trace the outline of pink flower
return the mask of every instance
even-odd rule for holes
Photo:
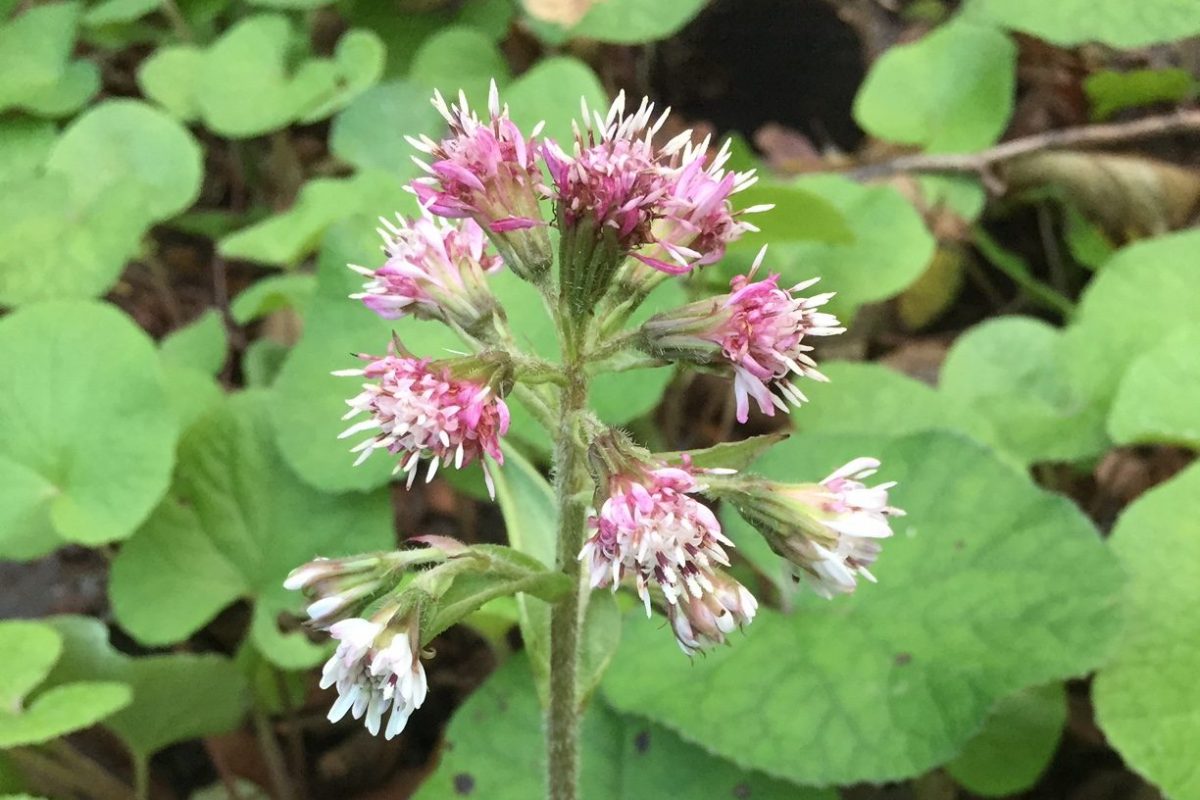
[[[411,314],[419,318],[449,322],[470,330],[493,314],[497,305],[486,283],[485,274],[499,270],[503,263],[501,257],[485,252],[487,241],[482,229],[471,219],[464,220],[457,226],[426,215],[408,221],[398,216],[398,226],[382,218],[380,231],[388,258],[383,266],[373,270],[350,264],[352,269],[370,278],[363,291],[351,296],[385,319],[395,319]]]
[[[433,103],[449,124],[449,135],[438,143],[426,136],[407,140],[430,158],[430,163],[417,158],[417,162],[428,174],[412,183],[412,188],[423,206],[435,215],[451,218],[470,217],[492,236],[509,266],[524,278],[539,278],[549,267],[549,241],[539,207],[539,200],[545,191],[534,138],[540,131],[540,124],[527,139],[509,118],[507,106],[501,107],[496,86],[493,80],[489,95],[489,120],[483,121],[470,111],[464,94],[460,93],[457,105],[448,105],[440,93],[435,93]]]
[[[572,229],[584,221],[598,241],[605,233],[615,237],[615,249],[626,252],[652,240],[651,224],[661,213],[660,204],[670,189],[670,181],[661,159],[680,148],[687,136],[679,137],[660,151],[653,146],[652,139],[670,112],[665,112],[652,124],[653,106],[645,97],[633,115],[625,115],[625,94],[620,92],[605,117],[590,112],[585,101],[582,106],[583,130],[577,128],[573,153],[568,154],[552,141],[545,141],[543,156],[553,180],[561,226]]]
[[[625,576],[631,576],[649,617],[651,610],[650,582],[658,585],[666,601],[677,639],[686,653],[693,653],[701,641],[723,641],[723,634],[752,620],[756,604],[746,591],[718,568],[730,564],[724,546],[734,546],[724,535],[713,512],[689,495],[700,489],[693,475],[687,469],[626,462],[626,471],[609,475],[604,490],[607,496],[588,522],[593,531],[578,557],[587,563],[592,587],[617,586]]]
[[[643,344],[653,355],[708,364],[726,362],[733,370],[738,422],[747,422],[751,397],[764,414],[773,416],[775,408],[788,412],[788,402],[799,405],[807,399],[791,380],[792,375],[825,381],[809,353],[814,348],[804,343],[807,337],[835,335],[845,331],[835,316],[817,310],[832,297],[833,293],[798,298],[795,294],[815,284],[816,278],[785,289],[778,287],[778,274],[759,281],[752,280],[766,252],[763,248],[748,275],[733,278],[730,294],[692,304],[651,318],[642,326]]]
[[[362,376],[368,379],[360,393],[346,402],[352,408],[343,419],[350,419],[366,411],[370,417],[353,425],[341,434],[340,439],[367,431],[372,432],[370,437],[351,450],[360,454],[355,464],[360,464],[377,448],[401,457],[394,471],[407,473],[409,487],[414,482],[420,460],[429,459],[426,481],[432,480],[439,466],[463,467],[477,459],[481,461],[489,490],[494,496],[494,486],[485,455],[502,465],[504,457],[498,440],[507,432],[510,420],[508,408],[487,383],[456,377],[448,366],[404,355],[396,355],[390,347],[388,355],[380,358],[364,355],[360,357],[369,362],[364,369],[339,371],[337,375]]]
[[[542,178],[536,158],[537,149],[533,139],[540,131],[540,125],[527,140],[510,118],[507,106],[500,106],[497,88],[493,80],[489,95],[489,119],[485,122],[470,111],[464,94],[460,92],[458,104],[448,104],[439,92],[435,92],[433,103],[449,124],[450,135],[438,143],[426,136],[407,139],[416,148],[431,157],[432,163],[416,160],[429,174],[412,185],[422,204],[436,215],[453,218],[470,217],[492,232],[501,232],[543,225],[537,203]]]
[[[730,201],[732,195],[753,185],[758,180],[753,170],[741,173],[727,172],[723,168],[730,156],[728,140],[706,166],[709,139],[705,139],[699,147],[686,146],[682,153],[681,166],[669,173],[668,191],[660,203],[661,218],[653,227],[654,242],[633,256],[640,261],[667,274],[683,274],[695,267],[714,263],[724,256],[727,246],[747,231],[758,231],[757,227],[741,219],[742,215],[769,210],[771,205],[754,206],[735,212]]]

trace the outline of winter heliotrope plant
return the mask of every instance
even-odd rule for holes
[[[548,795],[555,800],[573,800],[577,793],[579,720],[585,700],[577,679],[581,622],[591,589],[634,592],[648,616],[663,612],[682,652],[691,657],[753,623],[759,602],[729,571],[734,548],[706,500],[731,503],[816,592],[827,597],[855,590],[890,535],[889,483],[869,484],[879,462],[859,457],[818,483],[778,484],[722,466],[721,444],[694,458],[678,453],[652,454],[618,430],[607,428],[588,408],[589,381],[596,373],[672,362],[730,377],[738,422],[746,422],[753,408],[768,416],[805,403],[804,382],[825,380],[813,357],[813,340],[844,331],[837,319],[821,309],[832,294],[808,294],[815,279],[786,288],[764,267],[765,252],[722,293],[652,317],[631,331],[625,323],[654,287],[720,260],[731,242],[756,229],[747,218],[768,208],[735,209],[736,194],[755,182],[755,175],[727,170],[728,152],[684,133],[662,144],[656,138],[668,114],[656,114],[648,99],[629,112],[621,94],[604,115],[583,107],[573,142],[556,142],[516,127],[493,87],[485,117],[435,94],[434,104],[449,124],[446,138],[412,140],[426,175],[413,183],[421,215],[382,222],[384,263],[352,266],[366,281],[353,298],[386,320],[410,316],[452,327],[471,352],[446,359],[411,353],[397,337],[336,374],[360,379],[345,416],[357,463],[371,457],[389,459],[408,485],[479,461],[492,495],[510,422],[507,398],[517,396],[556,440],[552,468],[558,515],[557,563],[553,570],[511,547],[466,544],[443,537],[416,537],[401,551],[310,562],[295,569],[285,585],[308,594],[310,623],[337,642],[320,684],[336,690],[330,720],[349,715],[391,739],[426,700],[428,644],[437,634],[492,598],[524,592],[551,603],[547,727]],[[554,364],[518,350],[504,309],[489,287],[489,276],[505,268],[537,287],[557,327],[561,359]]]

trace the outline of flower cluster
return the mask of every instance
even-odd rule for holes
[[[413,355],[394,338],[384,356],[362,355],[363,367],[333,373],[362,379],[362,390],[349,399],[345,437],[364,436],[352,449],[360,464],[378,449],[388,452],[411,488],[420,473],[429,481],[444,467],[481,463],[489,491],[495,496],[493,467],[505,461],[501,443],[511,424],[506,395],[519,390],[523,407],[556,435],[560,504],[577,512],[562,525],[570,551],[578,549],[587,476],[580,462],[585,450],[595,492],[579,557],[594,587],[632,588],[650,616],[655,605],[664,611],[679,646],[688,656],[720,643],[754,620],[759,604],[749,589],[729,574],[732,544],[702,497],[730,503],[825,597],[854,590],[876,559],[899,510],[889,504],[890,483],[865,484],[880,464],[872,458],[856,459],[816,484],[781,484],[716,467],[699,468],[687,454],[653,456],[618,431],[607,428],[585,408],[590,374],[666,361],[692,363],[732,376],[738,421],[747,422],[752,404],[767,416],[807,401],[796,380],[825,380],[812,355],[812,340],[844,331],[837,318],[823,309],[833,293],[806,295],[816,279],[784,288],[777,273],[758,278],[765,247],[747,274],[734,277],[727,293],[654,315],[634,332],[620,330],[656,284],[720,260],[732,242],[757,229],[746,217],[770,206],[735,209],[732,199],[755,182],[755,173],[730,170],[729,142],[713,153],[709,139],[694,143],[688,130],[661,144],[656,141],[668,118],[645,99],[628,113],[623,92],[603,114],[586,107],[567,147],[516,126],[492,85],[485,116],[472,112],[461,92],[454,104],[435,93],[434,104],[449,126],[444,137],[412,139],[425,174],[410,186],[421,206],[418,216],[383,220],[384,264],[353,267],[367,282],[353,297],[385,320],[413,317],[453,328],[472,353],[439,361]],[[320,682],[339,693],[329,718],[360,718],[371,732],[396,736],[428,694],[419,633],[422,619],[450,625],[442,599],[459,575],[490,574],[552,603],[566,593],[578,601],[574,571],[551,576],[535,558],[493,545],[468,546],[439,536],[424,536],[425,549],[312,562],[294,571],[285,586],[308,594],[310,623],[338,642]],[[488,282],[501,266],[535,286],[555,324],[562,364],[520,352],[510,321]],[[558,228],[557,273],[552,272],[550,227]],[[417,564],[425,568],[415,577],[398,574]],[[722,463],[714,450],[700,464]]]
[[[394,343],[384,357],[361,355],[368,363],[364,368],[338,371],[339,376],[365,377],[367,381],[359,394],[347,401],[351,409],[343,418],[348,420],[366,412],[367,418],[352,425],[341,434],[343,438],[370,431],[371,435],[352,449],[359,454],[356,464],[364,461],[378,448],[400,457],[394,471],[406,473],[409,487],[415,481],[420,460],[428,460],[426,480],[432,480],[440,465],[460,468],[477,460],[482,464],[489,491],[494,494],[494,485],[485,455],[501,465],[504,457],[498,441],[508,430],[510,417],[507,405],[493,388],[493,381],[482,381],[456,372],[456,364],[449,362],[436,363],[400,352]]]
[[[591,586],[616,588],[629,575],[650,616],[653,585],[661,593],[681,648],[690,655],[704,642],[724,642],[725,634],[752,621],[758,605],[748,591],[720,569],[730,565],[725,547],[733,547],[712,511],[692,496],[702,489],[691,469],[656,463],[641,455],[619,436],[597,441],[592,447],[598,481],[597,512],[588,519],[592,532],[578,557],[588,564]]]
[[[818,310],[833,296],[833,292],[806,297],[796,295],[816,283],[816,278],[785,289],[778,287],[779,274],[760,280],[753,279],[766,251],[761,251],[748,275],[733,277],[729,294],[692,304],[651,318],[643,327],[643,346],[654,355],[705,364],[724,364],[733,371],[737,420],[747,422],[751,398],[765,415],[773,415],[776,407],[787,413],[790,403],[798,406],[808,399],[792,380],[792,375],[826,381],[810,354],[813,348],[804,342],[810,337],[836,335],[845,330],[834,315]]]

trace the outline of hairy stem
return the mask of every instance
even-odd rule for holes
[[[586,414],[588,379],[578,345],[580,337],[568,341],[565,351],[567,381],[561,392],[561,415],[554,458],[554,484],[559,516],[557,568],[573,580],[577,588],[552,606],[550,628],[550,698],[546,726],[549,800],[574,800],[578,797],[580,704],[577,692],[577,671],[584,596],[578,554],[582,546],[586,520],[584,493],[589,480],[585,465],[586,447],[582,424]]]

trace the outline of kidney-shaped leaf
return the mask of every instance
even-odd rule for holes
[[[1017,48],[1004,33],[993,28],[959,20],[942,26],[918,41],[888,49],[872,67],[855,102],[855,120],[874,135],[900,143],[919,145],[930,151],[972,151],[994,144],[1003,131],[1013,108]]]
[[[317,556],[336,556],[387,548],[395,541],[387,492],[347,497],[321,494],[294,477],[277,453],[268,418],[275,413],[270,396],[263,392],[248,392],[229,398],[223,408],[205,417],[185,434],[180,446],[179,463],[169,496],[119,554],[113,565],[109,592],[115,613],[124,628],[146,644],[164,644],[184,639],[232,602],[243,598],[255,602],[251,638],[266,657],[285,667],[305,667],[319,658],[322,651],[299,633],[281,633],[276,619],[281,612],[299,609],[303,598],[281,586],[290,569]]]
[[[1108,418],[1108,430],[1114,441],[1120,444],[1151,443],[1179,444],[1200,450],[1200,325],[1182,328],[1139,356],[1131,365],[1121,381]]]
[[[107,627],[97,619],[73,616],[51,618],[48,622],[64,639],[64,654],[47,680],[50,686],[79,680],[100,678],[125,684],[132,690],[132,703],[105,721],[104,725],[116,733],[136,756],[143,759],[172,743],[230,730],[238,725],[245,710],[249,694],[243,677],[231,660],[214,654],[197,655],[185,653],[131,658],[110,647]]]
[[[1137,0],[1133,2],[1098,2],[1087,0],[970,0],[965,12],[970,18],[985,23],[1001,25],[1062,46],[1072,46],[1094,41],[1120,48],[1131,48],[1183,39],[1200,33],[1200,14],[1192,0]]]
[[[1200,466],[1194,466],[1137,501],[1122,514],[1110,539],[1112,549],[1130,576],[1125,628],[1112,659],[1097,675],[1093,692],[1099,722],[1109,740],[1131,767],[1162,788],[1165,795],[1182,800],[1200,797],[1200,694],[1200,687],[1194,679],[1200,664],[1200,641],[1195,634],[1195,611],[1200,601]]]
[[[50,551],[64,541],[93,545],[128,537],[149,513],[168,486],[177,430],[164,390],[158,355],[148,337],[114,307],[92,302],[66,301],[29,306],[0,319],[0,395],[0,553],[10,557],[29,557]]]
[[[862,585],[854,595],[827,601],[806,593],[791,616],[764,609],[738,641],[691,662],[680,656],[669,632],[644,621],[626,626],[625,639],[602,687],[618,709],[650,717],[716,754],[777,776],[815,785],[891,780],[918,774],[954,756],[980,728],[996,701],[1022,688],[1086,672],[1100,660],[1117,624],[1113,611],[1121,583],[1120,571],[1089,522],[1069,501],[1038,489],[1024,476],[970,442],[949,434],[932,433],[885,441],[860,437],[796,437],[770,451],[757,465],[769,476],[790,481],[818,479],[852,457],[870,454],[883,459],[882,480],[898,480],[893,502],[906,510],[873,570],[880,583]],[[764,703],[763,686],[770,686],[770,702]]]

